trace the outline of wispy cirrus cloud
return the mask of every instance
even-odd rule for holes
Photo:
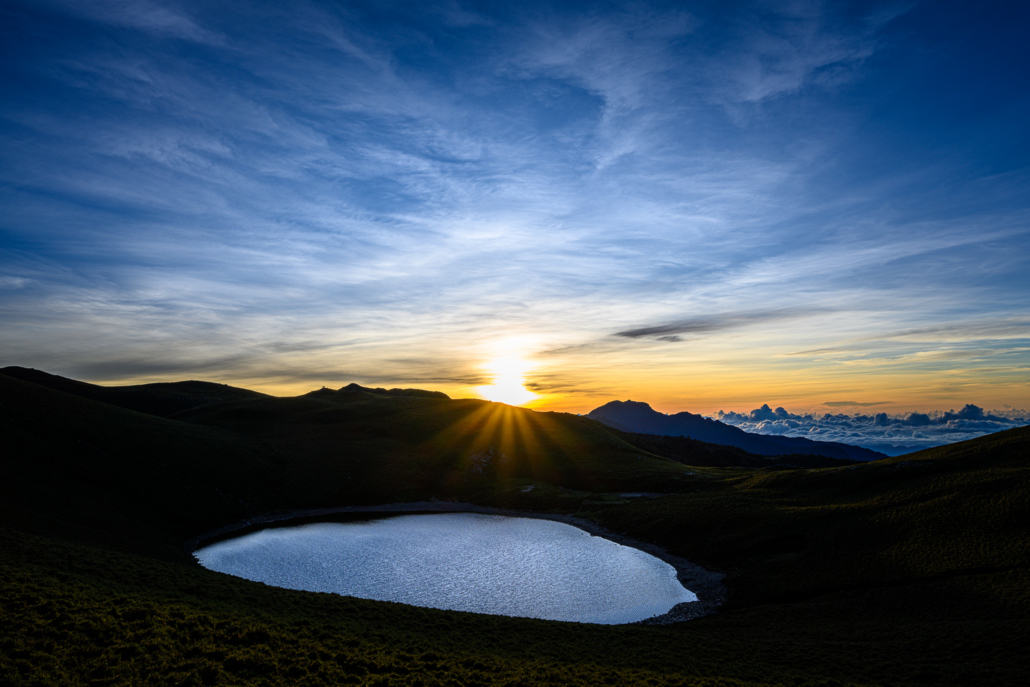
[[[838,374],[846,367],[919,371],[1009,369],[1011,378],[1026,379],[1021,327],[1027,313],[1027,168],[998,150],[1018,149],[1025,137],[1011,89],[992,89],[968,120],[908,86],[955,73],[956,59],[940,42],[949,30],[895,33],[897,22],[930,22],[930,9],[877,2],[861,11],[818,2],[677,8],[649,2],[576,10],[560,3],[527,9],[444,1],[393,13],[374,3],[224,4],[146,1],[70,3],[7,3],[3,36],[11,56],[0,73],[7,95],[0,107],[0,194],[6,213],[0,224],[1,362],[80,371],[96,379],[218,374],[280,389],[286,371],[303,380],[305,368],[365,375],[357,380],[480,380],[482,358],[499,339],[522,337],[525,356],[540,359],[531,382],[569,395],[615,390],[661,375],[692,386],[701,363],[720,376],[760,361],[788,376]],[[947,92],[970,93],[991,73],[972,63],[977,83],[951,80]]]

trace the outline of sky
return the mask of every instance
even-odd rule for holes
[[[646,401],[662,412],[748,413],[766,403],[790,414],[956,412],[972,403],[986,413],[1020,413],[1030,401],[1030,6],[1020,2],[687,2],[683,3],[257,2],[3,0],[0,14],[0,361],[108,385],[201,378],[287,396],[347,384],[418,387],[522,403],[539,409],[585,412],[615,398]]]

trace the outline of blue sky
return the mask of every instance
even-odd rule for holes
[[[885,2],[623,3],[234,3],[34,0],[2,3],[0,136],[0,361],[106,383],[202,378],[287,394],[346,383],[423,386],[467,396],[509,360],[543,407],[587,410],[613,398],[638,398],[666,411],[746,410],[766,402],[800,411],[843,399],[909,409],[1030,407],[1030,23],[1025,3]]]

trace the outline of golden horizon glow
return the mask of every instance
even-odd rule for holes
[[[475,387],[474,392],[483,399],[515,406],[521,406],[538,399],[538,395],[525,388],[525,374],[529,368],[528,362],[516,356],[506,356],[493,359],[485,366],[492,377],[492,384]]]
[[[586,413],[612,400],[641,400],[662,413],[689,412],[713,416],[718,410],[746,413],[766,404],[796,413],[827,413],[844,401],[852,401],[881,412],[898,413],[956,410],[971,402],[987,410],[1030,409],[1030,368],[1006,366],[977,358],[916,355],[900,356],[876,349],[876,357],[845,348],[844,353],[827,353],[838,339],[855,333],[829,327],[807,332],[806,346],[823,346],[811,355],[794,354],[796,331],[757,326],[753,336],[699,338],[691,343],[607,340],[589,345],[559,346],[562,340],[513,332],[499,339],[492,333],[454,348],[416,338],[390,351],[367,344],[348,351],[348,355],[367,362],[361,370],[348,370],[336,351],[295,353],[271,376],[260,365],[143,375],[80,375],[73,369],[52,369],[46,371],[100,385],[122,385],[202,379],[279,396],[303,395],[324,385],[336,390],[354,381],[364,386],[418,388],[440,391],[454,398],[477,398],[543,411]],[[751,348],[756,336],[762,336],[764,354],[756,356]],[[326,370],[324,377],[314,379],[309,370]],[[860,369],[850,363],[857,355],[863,363]]]
[[[61,369],[53,372],[95,384],[110,386],[178,382],[191,377],[282,397],[299,396],[323,386],[336,389],[354,381],[365,386],[410,387],[441,391],[455,398],[479,398],[546,411],[585,413],[613,400],[645,401],[660,412],[673,413],[684,411],[713,416],[717,410],[747,412],[767,402],[771,407],[783,406],[792,412],[828,412],[827,401],[877,402],[877,412],[925,412],[960,408],[966,403],[975,403],[987,409],[1030,408],[1025,375],[989,374],[982,370],[942,372],[934,379],[910,370],[867,376],[860,380],[811,368],[792,370],[790,377],[752,362],[697,364],[686,373],[675,374],[664,368],[660,373],[619,359],[599,369],[593,364],[578,369],[567,361],[560,367],[528,361],[528,357],[500,355],[478,369],[487,372],[491,384],[476,386],[408,380],[400,376],[394,381],[367,380],[353,375],[316,381],[270,378],[254,374],[168,374],[108,377],[79,375]],[[524,388],[527,377],[553,378],[560,370],[564,389],[536,392]]]

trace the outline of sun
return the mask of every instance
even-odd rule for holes
[[[536,398],[538,396],[527,389],[519,382],[516,383],[499,383],[491,385],[477,387],[476,390],[478,394],[486,400],[493,401],[515,406],[520,406]]]
[[[524,376],[529,364],[518,358],[506,357],[492,360],[486,367],[493,376],[493,384],[481,386],[475,388],[476,393],[484,399],[516,406],[521,406],[535,399],[537,395],[524,387]]]

